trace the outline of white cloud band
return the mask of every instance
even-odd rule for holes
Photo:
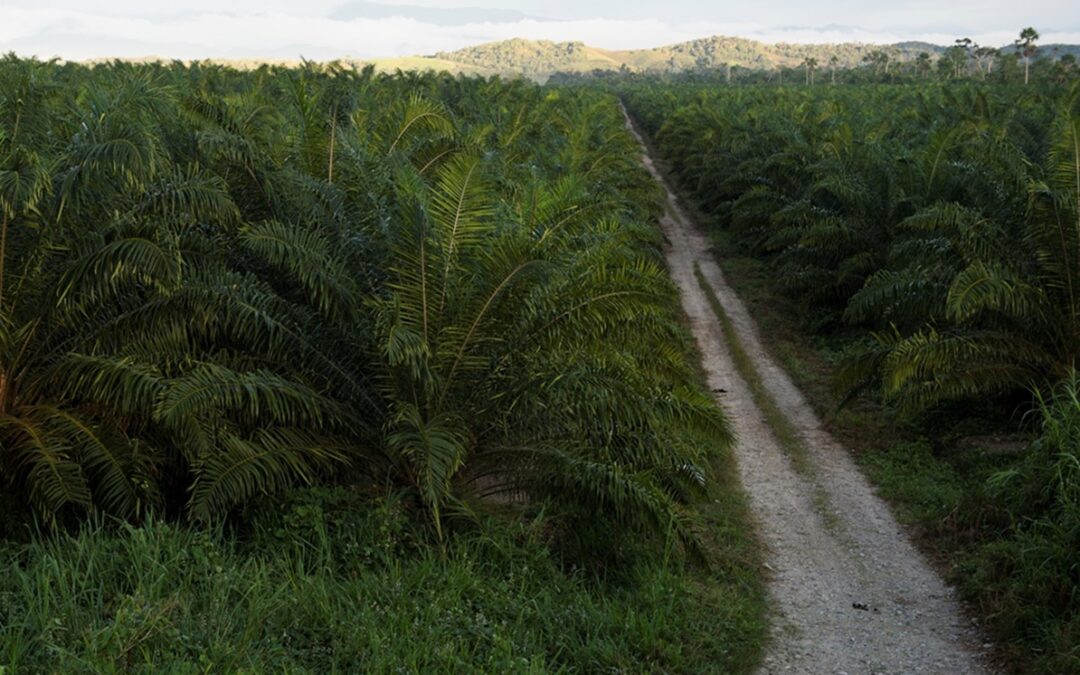
[[[597,47],[624,49],[659,46],[711,35],[735,35],[770,42],[812,43],[850,41],[885,43],[918,39],[948,45],[958,36],[942,33],[909,33],[838,28],[811,29],[807,28],[771,29],[757,24],[717,23],[678,23],[655,19],[630,20],[598,19],[565,21],[525,20],[509,22],[480,22],[449,26],[398,17],[367,19],[335,20],[311,14],[301,15],[280,10],[242,14],[209,11],[205,8],[172,15],[122,14],[51,8],[0,7],[0,50],[48,58],[54,56],[75,60],[97,57],[234,58],[295,58],[302,55],[316,60],[343,57],[368,58],[425,54],[514,37],[557,40],[580,40]],[[1014,36],[1011,30],[969,36],[984,44],[1000,45],[1009,43]],[[1080,33],[1043,33],[1043,42],[1080,42]]]

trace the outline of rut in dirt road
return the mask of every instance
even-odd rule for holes
[[[753,320],[726,281],[710,253],[706,237],[685,217],[642,145],[644,163],[668,194],[668,209],[662,224],[668,243],[664,254],[702,356],[709,383],[727,412],[739,439],[735,451],[740,476],[758,521],[771,573],[772,636],[762,669],[765,673],[989,673],[980,651],[981,641],[948,587],[911,544],[884,503],[855,466],[848,453],[825,430],[798,389],[763,349]],[[740,376],[706,292],[694,274],[698,267],[733,324],[735,336],[753,361],[770,396],[802,436],[806,450],[805,466],[795,467],[769,427],[746,382]]]

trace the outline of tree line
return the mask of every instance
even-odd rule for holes
[[[1069,45],[1039,46],[1040,35],[1033,27],[1022,29],[1012,46],[998,48],[978,44],[968,37],[957,39],[948,47],[907,43],[869,48],[851,54],[849,45],[818,45],[802,46],[794,57],[766,60],[754,64],[699,58],[696,67],[681,68],[672,60],[667,73],[654,72],[634,73],[624,67],[620,72],[596,70],[590,73],[556,73],[551,80],[556,83],[599,82],[605,81],[643,82],[662,77],[674,82],[721,85],[771,84],[779,86],[804,86],[850,84],[917,84],[968,81],[1014,84],[1034,82],[1067,86],[1080,76],[1080,47]]]

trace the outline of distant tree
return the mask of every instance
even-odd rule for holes
[[[862,59],[863,63],[869,66],[874,67],[875,71],[875,75],[877,72],[876,63],[875,61],[878,51],[872,51],[865,54]]]
[[[1014,43],[1017,49],[1022,55],[1024,59],[1024,82],[1026,86],[1029,83],[1031,58],[1034,56],[1037,50],[1036,42],[1040,37],[1039,33],[1032,27],[1027,27],[1021,31],[1019,37]]]
[[[875,50],[866,54],[863,58],[863,62],[871,65],[874,69],[875,75],[879,76],[883,75],[888,75],[890,60],[888,53],[883,50]]]
[[[930,54],[926,52],[920,52],[915,60],[915,70],[920,77],[927,77],[931,71],[932,67],[932,62]]]
[[[999,54],[999,50],[992,47],[981,47],[977,46],[974,50],[973,55],[978,68],[984,79],[987,76],[992,74],[993,64]]]
[[[834,86],[836,82],[836,72],[839,61],[839,58],[835,54],[830,57],[829,62],[831,74],[831,82]]]
[[[945,70],[951,78],[958,79],[961,75],[963,68],[967,64],[968,54],[966,48],[958,44],[945,50],[942,60]]]
[[[948,49],[937,59],[936,65],[937,75],[939,79],[948,80],[952,78],[953,74],[953,67],[950,59]]]
[[[997,60],[998,78],[1002,82],[1013,82],[1021,76],[1020,57],[1017,53],[1010,51],[1008,52],[1000,52]]]
[[[1052,73],[1052,78],[1055,83],[1065,87],[1072,79],[1075,75],[1077,68],[1077,62],[1076,57],[1072,54],[1065,54],[1058,59],[1053,68]]]
[[[814,72],[818,64],[817,58],[809,57],[803,60],[802,66],[805,68],[806,82],[807,86],[813,86],[814,82]]]

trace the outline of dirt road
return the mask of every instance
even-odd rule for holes
[[[735,451],[738,467],[767,549],[766,560],[771,571],[772,639],[761,671],[767,673],[988,673],[981,652],[986,651],[970,620],[965,618],[951,591],[910,542],[882,500],[855,466],[848,452],[829,436],[796,386],[764,350],[754,322],[710,255],[706,238],[683,213],[642,144],[644,164],[668,192],[668,209],[662,223],[668,242],[666,258],[701,353],[708,380],[729,415],[739,438]],[[735,335],[754,362],[769,394],[803,437],[809,466],[796,470],[764,420],[745,381],[739,376],[723,333],[703,288],[694,275],[697,265],[733,323]]]

